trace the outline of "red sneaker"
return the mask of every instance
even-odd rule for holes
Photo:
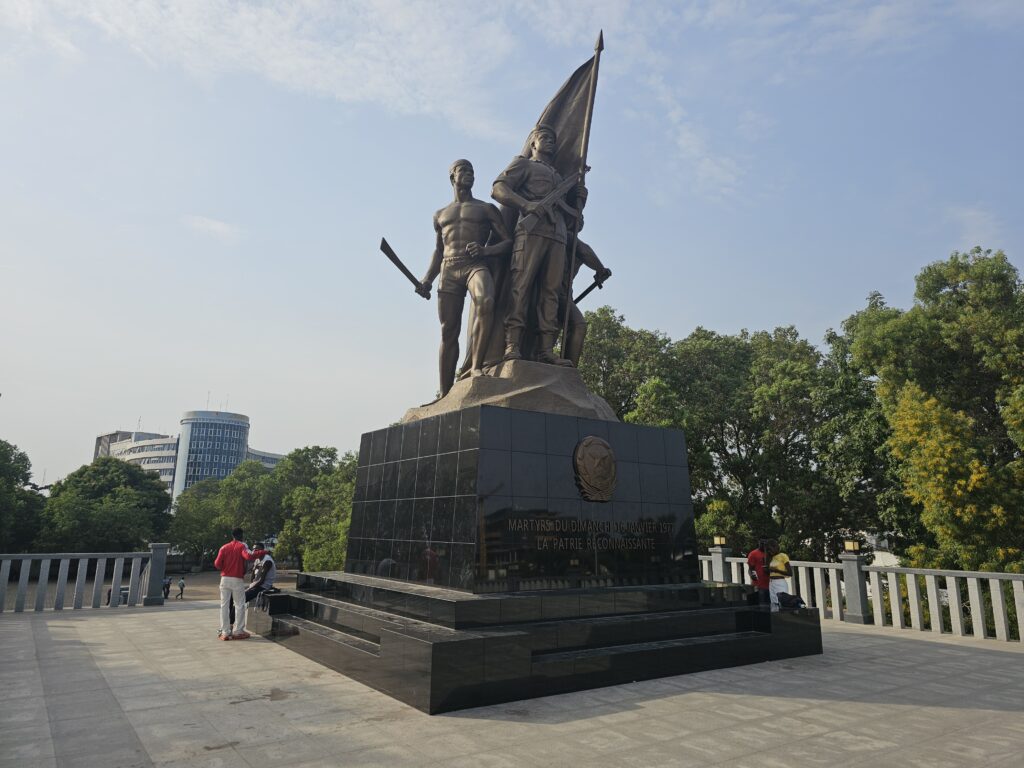
[[[230,639],[237,640],[245,640],[251,637],[250,633],[242,631],[242,632],[233,634]]]
[[[220,634],[218,637],[219,640],[224,641],[230,641],[233,637],[229,634]]]

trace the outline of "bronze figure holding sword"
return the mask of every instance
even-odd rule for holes
[[[452,163],[449,176],[454,192],[454,200],[434,214],[436,245],[426,274],[422,280],[416,280],[382,239],[382,250],[413,284],[415,292],[429,300],[432,282],[440,275],[438,286],[438,313],[442,330],[439,358],[440,395],[444,398],[454,384],[459,354],[459,341],[465,297],[469,292],[474,305],[472,325],[468,330],[470,350],[470,376],[483,376],[483,358],[494,315],[494,284],[487,259],[507,254],[511,249],[512,242],[496,206],[473,197],[472,190],[474,179],[473,165],[467,160],[461,159]]]

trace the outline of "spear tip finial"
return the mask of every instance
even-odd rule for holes
[[[604,47],[603,34],[603,29],[599,31],[599,35],[595,45],[595,51],[599,52],[603,51]]]

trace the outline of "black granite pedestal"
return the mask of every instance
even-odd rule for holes
[[[250,608],[250,627],[307,656],[424,711],[432,713],[670,675],[822,652],[818,614],[807,610],[774,613],[749,605],[747,587],[700,582],[684,435],[679,431],[486,406],[480,406],[366,434],[362,437],[345,572],[301,573],[296,590],[269,596]]]
[[[477,592],[489,592],[700,581],[684,436],[682,431],[483,406],[368,433],[362,436],[345,571]],[[573,452],[587,436],[605,441],[614,459],[615,482],[609,501],[588,501],[578,489]]]

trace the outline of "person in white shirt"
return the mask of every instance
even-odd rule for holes
[[[246,602],[252,601],[261,593],[271,589],[276,579],[276,564],[269,552],[265,552],[255,565],[253,572],[253,579],[246,591],[245,596]],[[256,550],[265,550],[264,543],[259,541],[256,546]]]

